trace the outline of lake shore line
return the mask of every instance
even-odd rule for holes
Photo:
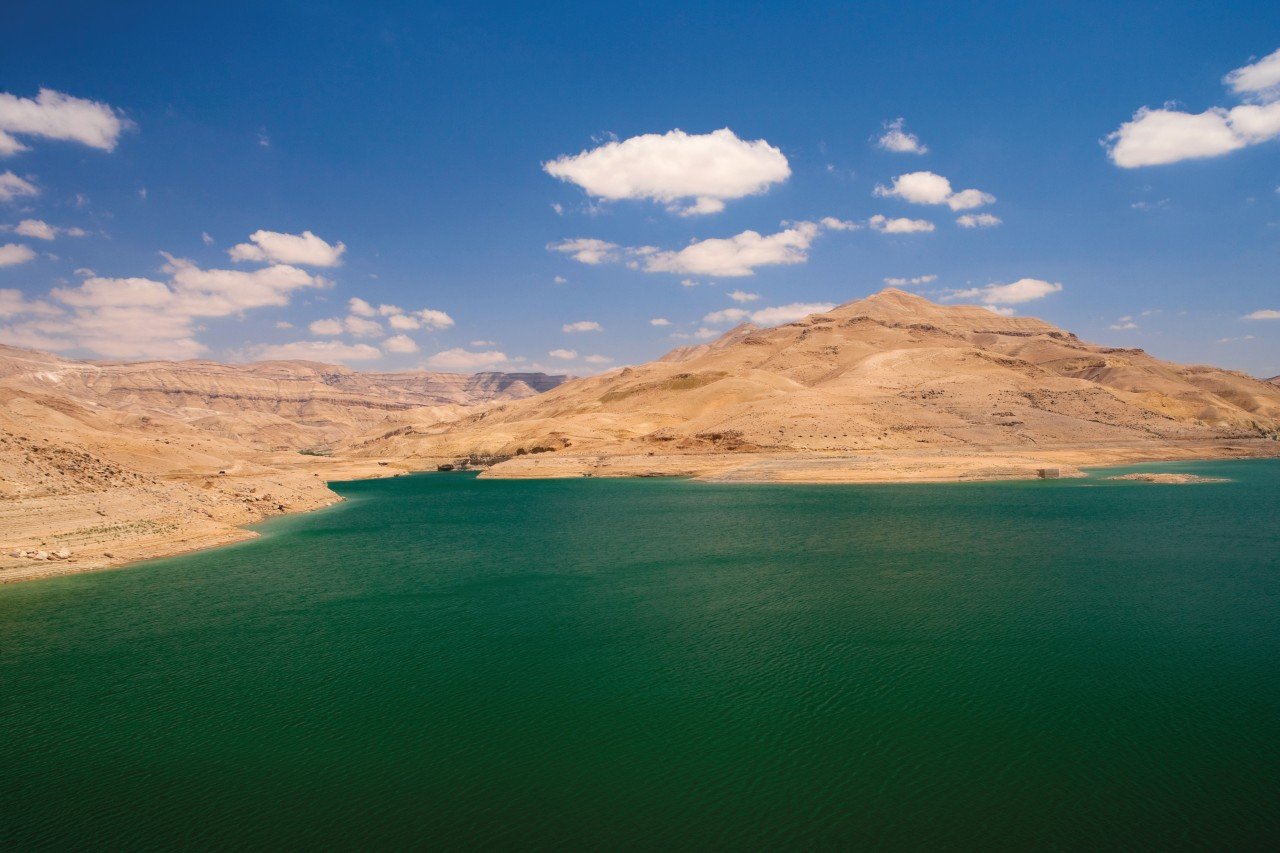
[[[318,510],[344,500],[327,486],[331,482],[382,478],[432,470],[444,460],[417,458],[391,460],[308,457],[238,470],[84,494],[48,496],[0,502],[0,583],[11,583],[123,567],[148,560],[214,548],[257,537],[247,526],[272,518]],[[1280,457],[1280,443],[1267,440],[1214,440],[1176,444],[1168,442],[1026,448],[995,448],[849,454],[747,453],[683,454],[542,454],[512,458],[481,471],[481,479],[628,478],[680,477],[715,483],[841,484],[846,485],[1002,481],[1091,476],[1082,469],[1144,463]],[[64,547],[72,553],[68,558],[34,559],[19,554],[39,550],[51,556]]]

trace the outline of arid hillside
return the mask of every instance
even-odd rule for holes
[[[33,351],[0,346],[0,581],[117,563],[246,537],[239,526],[276,514],[320,507],[337,499],[325,485],[329,480],[400,473],[408,468],[385,460],[360,459],[350,463],[334,457],[332,449],[374,429],[438,422],[502,400],[518,400],[559,384],[565,377],[534,374],[361,373],[340,367],[302,361],[231,365],[203,361],[118,363],[76,361]]]
[[[1193,450],[1208,455],[1280,451],[1280,388],[1240,373],[1210,367],[1175,365],[1138,350],[1096,346],[1039,319],[1003,316],[981,307],[940,305],[910,293],[892,289],[774,329],[739,327],[712,343],[679,349],[652,363],[572,381],[538,397],[497,406],[424,429],[380,435],[351,448],[354,454],[429,459],[475,453],[514,458],[491,469],[489,476],[655,473],[728,474],[737,469],[788,468],[805,458],[800,479],[842,478],[829,473],[883,459],[887,480],[910,459],[947,457],[986,460],[962,472],[1031,471],[1037,466],[1129,458],[1178,458]],[[928,461],[908,467],[928,471]],[[950,469],[939,462],[940,479]]]

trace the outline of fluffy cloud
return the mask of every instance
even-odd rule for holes
[[[196,324],[200,319],[232,316],[254,308],[287,305],[293,292],[301,289],[326,287],[328,282],[293,266],[277,265],[252,271],[201,269],[190,261],[165,254],[167,282],[138,277],[112,278],[90,275],[78,286],[55,287],[49,294],[53,302],[33,302],[18,313],[18,322],[0,330],[0,338],[10,343],[60,350],[82,348],[104,356],[118,358],[189,358],[203,353],[207,348],[195,339]]]
[[[709,313],[703,317],[703,322],[710,323],[715,323],[736,322],[745,319],[751,313],[744,309],[734,308],[728,308]]]
[[[708,314],[703,318],[703,322],[713,324],[735,323],[747,320],[759,326],[773,326],[796,321],[815,313],[826,313],[836,306],[832,303],[792,303],[787,305],[764,308],[755,311],[733,308],[725,309]],[[704,332],[709,330],[699,329],[699,336]]]
[[[355,334],[375,334],[374,329],[382,329],[376,323],[366,322],[359,322],[360,318],[385,317],[392,329],[399,331],[408,331],[422,329],[444,329],[454,326],[454,319],[445,312],[433,309],[422,309],[408,312],[396,305],[381,304],[376,307],[360,297],[352,297],[348,302],[349,317],[345,324],[348,330]]]
[[[34,239],[39,239],[52,242],[59,234],[73,237],[83,237],[89,233],[78,227],[63,227],[53,226],[41,220],[25,219],[15,226],[0,226],[0,231],[12,231],[19,235]]]
[[[24,294],[16,289],[0,289],[0,318],[7,318],[22,315],[55,315],[61,312],[57,308],[44,301],[33,301],[27,300]]]
[[[399,354],[404,354],[415,353],[419,351],[418,344],[412,339],[406,335],[400,334],[389,337],[381,344],[387,352]]]
[[[346,344],[335,341],[300,341],[285,344],[264,346],[254,349],[254,355],[261,360],[300,360],[324,362],[354,362],[375,360],[382,357],[381,351],[376,347],[366,344]]]
[[[1103,139],[1109,157],[1118,167],[1129,168],[1169,164],[1185,160],[1217,157],[1245,147],[1280,137],[1280,49],[1263,59],[1228,73],[1223,82],[1236,94],[1256,101],[1231,108],[1213,107],[1199,113],[1189,113],[1167,105],[1158,109],[1141,107],[1129,121]]]
[[[981,303],[988,306],[1003,306],[1019,304],[1040,299],[1054,293],[1060,292],[1063,288],[1061,284],[1030,278],[1023,278],[1008,284],[993,283],[983,287],[952,291],[947,297],[953,299],[976,299]]]
[[[617,244],[593,238],[574,238],[547,245],[549,250],[568,254],[576,260],[584,264],[593,265],[616,261],[619,257],[618,252],[620,248]]]
[[[740,290],[735,290],[728,294],[729,298],[735,302],[746,303],[757,301],[761,298],[759,294],[751,293]]]
[[[28,262],[36,257],[36,253],[27,246],[20,244],[6,244],[0,246],[0,267],[13,266]]]
[[[837,218],[828,216],[819,220],[819,224],[824,228],[835,231],[851,231],[860,229],[862,226],[855,222],[847,220],[841,220]]]
[[[970,229],[977,228],[985,228],[994,227],[1002,224],[1002,218],[989,213],[981,213],[979,214],[966,214],[958,217],[956,221],[961,227]]]
[[[1108,326],[1112,330],[1134,330],[1139,328],[1138,324],[1134,321],[1132,316],[1122,316],[1115,323]]]
[[[551,350],[548,354],[550,357],[562,360],[573,360],[578,357],[578,353],[576,350],[560,348]]]
[[[602,326],[598,323],[594,321],[576,321],[578,322],[569,323],[562,326],[562,331],[566,333],[571,333],[593,331],[602,331]]]
[[[938,276],[931,274],[913,277],[887,277],[882,280],[886,285],[898,287],[911,286],[930,283],[937,280]]]
[[[947,205],[953,210],[967,210],[996,202],[994,195],[971,188],[954,193],[949,179],[928,170],[902,174],[894,178],[892,187],[877,185],[872,193],[878,197],[895,197],[911,203],[925,205]]]
[[[925,220],[902,218],[888,218],[882,215],[874,215],[868,222],[871,228],[879,233],[892,234],[932,233],[936,229],[932,222]]]
[[[804,263],[808,257],[807,252],[813,241],[824,230],[851,230],[855,224],[828,217],[818,222],[784,222],[782,231],[768,235],[749,230],[731,237],[695,240],[680,250],[663,250],[653,246],[623,247],[595,239],[577,239],[549,245],[548,249],[566,253],[583,263],[594,264],[619,261],[625,256],[630,267],[652,273],[688,274],[721,277],[741,277],[753,275],[757,267]],[[696,286],[698,281],[684,278],[681,283],[686,286]]]
[[[1266,309],[1260,309],[1245,315],[1243,319],[1250,320],[1280,320],[1280,310]]]
[[[677,129],[664,134],[647,134],[620,141],[616,140],[578,154],[563,156],[542,165],[547,174],[579,186],[593,197],[607,200],[648,199],[665,204],[669,210],[686,216],[721,212],[728,200],[759,194],[790,176],[790,165],[781,151],[762,140],[748,141],[740,139],[727,128],[701,135],[689,134]]]
[[[926,154],[929,149],[919,139],[916,135],[906,132],[904,128],[906,122],[900,117],[892,121],[885,122],[883,126],[884,131],[877,141],[878,147],[884,150],[899,153]]]
[[[422,309],[411,313],[410,317],[418,321],[421,327],[429,329],[444,329],[454,326],[454,319],[445,312],[432,309]]]
[[[259,230],[249,236],[250,242],[238,244],[227,251],[233,260],[241,261],[267,262],[319,267],[333,267],[341,264],[341,257],[346,249],[344,243],[331,244],[309,231],[304,231],[301,235]]]
[[[1231,71],[1224,78],[1223,82],[1235,93],[1242,96],[1264,96],[1268,101],[1280,96],[1280,80],[1280,48],[1262,59],[1256,62]]]
[[[435,353],[425,361],[430,366],[450,370],[477,370],[499,366],[509,361],[506,355],[500,351],[470,351],[460,348],[454,348]]]
[[[113,151],[121,133],[131,125],[117,110],[104,103],[74,97],[49,89],[40,89],[35,99],[25,98],[6,93],[0,93],[0,156],[9,156],[29,149],[16,136],[36,137],[76,142],[105,151]]]
[[[0,172],[0,201],[9,201],[21,197],[33,197],[39,193],[38,188],[33,184],[16,175],[11,171]]]
[[[665,318],[659,317],[657,318],[653,318],[649,321],[650,325],[657,327],[664,327],[670,325],[670,321]]]
[[[753,275],[756,268],[761,266],[798,264],[806,261],[809,247],[820,232],[820,226],[811,222],[796,222],[790,227],[771,235],[762,235],[755,231],[748,230],[729,238],[711,238],[694,242],[677,251],[655,251],[643,253],[639,263],[646,272],[663,272],[724,277],[740,277]]]

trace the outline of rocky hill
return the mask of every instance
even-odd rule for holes
[[[913,479],[1028,475],[1042,468],[1129,459],[1280,452],[1280,388],[1234,371],[1168,363],[1139,350],[1094,345],[1037,318],[1002,316],[982,307],[941,305],[909,293],[893,289],[774,329],[740,327],[711,343],[674,351],[658,361],[569,382],[537,398],[503,404],[413,433],[375,436],[353,448],[355,454],[431,459],[472,453],[513,458],[491,469],[489,476],[678,473],[766,479]]]
[[[369,431],[440,422],[497,402],[521,399],[558,385],[566,377],[535,374],[360,373],[343,367],[307,362],[271,362],[229,366],[212,362],[82,362],[33,351],[0,346],[0,581],[108,564],[238,539],[249,535],[238,526],[275,514],[323,506],[336,498],[326,485],[327,480],[395,474],[407,467],[384,460],[341,461],[332,451]]]

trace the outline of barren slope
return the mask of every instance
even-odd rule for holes
[[[1136,349],[1102,348],[1035,318],[1001,316],[978,306],[943,306],[900,290],[891,290],[775,329],[738,328],[711,344],[677,350],[658,361],[567,383],[537,398],[496,406],[453,422],[370,439],[352,448],[355,454],[381,455],[392,446],[396,455],[428,459],[477,453],[520,457],[491,469],[493,476],[600,473],[720,473],[774,459],[839,458],[847,468],[880,457],[890,469],[894,458],[984,457],[1029,473],[1037,463],[1090,461],[1089,447],[1100,461],[1112,461],[1115,449],[1132,448],[1132,458],[1176,457],[1211,443],[1205,455],[1231,453],[1222,442],[1280,452],[1280,444],[1259,441],[1280,429],[1280,388],[1233,371],[1166,363]]]
[[[394,474],[407,469],[388,460],[363,459],[349,462],[315,454],[373,427],[391,428],[404,423],[436,423],[497,400],[522,398],[563,379],[537,374],[363,374],[340,367],[304,362],[281,362],[231,366],[208,362],[89,363],[0,346],[0,581],[95,567],[240,539],[250,535],[238,527],[271,515],[319,507],[337,499],[326,486],[328,480]],[[63,548],[72,556],[58,559]]]

